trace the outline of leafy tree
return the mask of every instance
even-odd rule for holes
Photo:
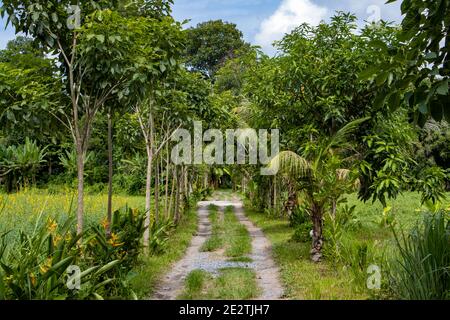
[[[402,101],[406,103],[415,114],[415,120],[423,126],[430,116],[439,121],[445,117],[448,121],[450,117],[449,83],[450,69],[450,55],[448,51],[450,44],[450,1],[446,0],[439,1],[429,0],[403,0],[401,6],[402,13],[405,17],[401,25],[402,29],[397,38],[401,45],[394,48],[388,43],[380,41],[372,43],[374,47],[378,48],[383,55],[390,55],[389,61],[374,60],[375,64],[364,73],[364,77],[373,79],[382,90],[378,97],[381,104],[386,104],[392,109],[398,108]],[[395,2],[397,0],[391,0],[387,3]]]
[[[249,46],[244,42],[242,32],[237,29],[235,24],[224,22],[221,20],[213,20],[198,24],[195,28],[190,28],[186,31],[188,40],[185,54],[187,65],[195,71],[199,71],[211,78],[213,78],[218,69],[229,59],[235,57],[238,51]]]
[[[59,135],[57,130],[58,122],[47,112],[60,101],[60,86],[56,77],[57,70],[53,60],[46,58],[42,49],[36,48],[31,39],[22,37],[9,42],[5,50],[0,51],[0,123],[3,130],[8,131],[8,144],[23,143],[26,137],[32,137],[46,143],[51,141],[55,142]]]
[[[360,81],[358,74],[372,64],[375,52],[366,44],[373,39],[387,37],[395,31],[386,26],[382,31],[366,28],[358,36],[356,32],[356,16],[340,12],[331,18],[330,24],[322,23],[317,26],[303,24],[287,35],[278,43],[278,47],[282,52],[280,56],[274,58],[262,57],[260,62],[248,71],[248,80],[244,86],[244,91],[254,105],[254,119],[258,126],[281,128],[282,144],[292,150],[297,150],[308,137],[307,130],[303,130],[307,125],[324,134],[332,135],[350,121],[375,114],[377,110],[374,101],[377,92],[368,81]],[[367,122],[360,130],[368,129],[372,122]]]

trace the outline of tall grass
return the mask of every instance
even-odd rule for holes
[[[390,277],[391,288],[396,296],[401,299],[416,300],[435,300],[450,299],[450,224],[444,213],[438,213],[436,214],[426,214],[422,223],[413,228],[409,234],[395,235],[397,245],[399,250],[399,254],[396,260],[391,264]]]

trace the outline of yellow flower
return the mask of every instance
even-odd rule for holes
[[[52,258],[47,258],[44,264],[42,264],[38,267],[40,268],[41,274],[45,274],[49,270],[52,265]]]
[[[102,220],[101,224],[105,230],[109,227],[109,223],[107,219],[108,218],[106,218]]]
[[[35,273],[31,273],[30,275],[30,279],[33,286],[33,287],[36,286],[37,280],[35,275],[33,274]]]
[[[383,214],[385,215],[391,211],[392,209],[392,207],[388,206],[389,207],[385,207],[383,210]]]
[[[112,245],[110,246],[117,247],[121,246],[125,243],[122,242],[122,243],[117,242],[119,241],[119,236],[117,234],[113,233],[112,233],[110,238],[108,242],[108,243]]]
[[[57,222],[54,220],[50,218],[47,223],[47,228],[50,233],[53,233],[55,231],[58,226]]]
[[[56,235],[53,239],[53,245],[56,246],[57,246],[57,245],[62,239],[63,238],[59,235]]]

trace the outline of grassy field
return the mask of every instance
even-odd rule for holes
[[[261,228],[273,244],[274,256],[280,267],[282,278],[286,291],[286,299],[368,299],[377,297],[377,293],[367,290],[361,283],[361,279],[357,279],[350,268],[335,265],[329,261],[325,260],[319,264],[312,263],[309,259],[310,243],[302,243],[291,240],[295,230],[289,226],[289,221],[254,211],[247,206],[246,215]],[[374,251],[372,263],[377,264],[377,260],[382,254],[395,246],[391,229],[380,225],[383,209],[382,204],[360,203],[354,195],[348,198],[348,205],[356,205],[355,216],[357,220],[358,227],[344,232],[342,241],[348,244],[368,243],[370,248]],[[404,230],[409,230],[422,216],[422,212],[427,209],[420,207],[420,199],[417,194],[406,193],[388,205],[392,206],[392,212],[395,216],[397,229],[401,226]],[[448,209],[450,202],[446,202],[444,208]]]
[[[12,230],[8,237],[14,237],[14,232],[20,229],[27,231],[31,231],[40,215],[44,222],[49,218],[59,221],[64,218],[71,217],[76,218],[76,192],[70,189],[62,190],[58,193],[49,193],[45,190],[39,189],[33,189],[18,193],[8,194],[4,194],[0,193],[0,233]],[[107,210],[107,195],[102,194],[96,195],[85,195],[85,224],[88,226],[93,223],[97,223],[105,219]],[[117,210],[126,206],[138,209],[143,210],[146,198],[138,196],[115,195],[113,198],[113,211]]]

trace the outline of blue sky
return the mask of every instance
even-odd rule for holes
[[[254,44],[259,45],[268,53],[273,53],[271,43],[275,40],[281,39],[284,33],[288,32],[301,23],[305,22],[316,24],[322,20],[326,20],[337,10],[353,12],[358,16],[361,25],[367,20],[375,20],[380,19],[397,22],[402,21],[399,6],[401,1],[386,5],[386,0],[175,0],[174,15],[177,20],[191,19],[190,25],[194,25],[200,22],[212,19],[220,19],[237,24],[239,29],[243,31],[245,40]],[[4,48],[7,42],[14,38],[14,32],[11,28],[5,29],[5,18],[0,23],[0,48]]]

